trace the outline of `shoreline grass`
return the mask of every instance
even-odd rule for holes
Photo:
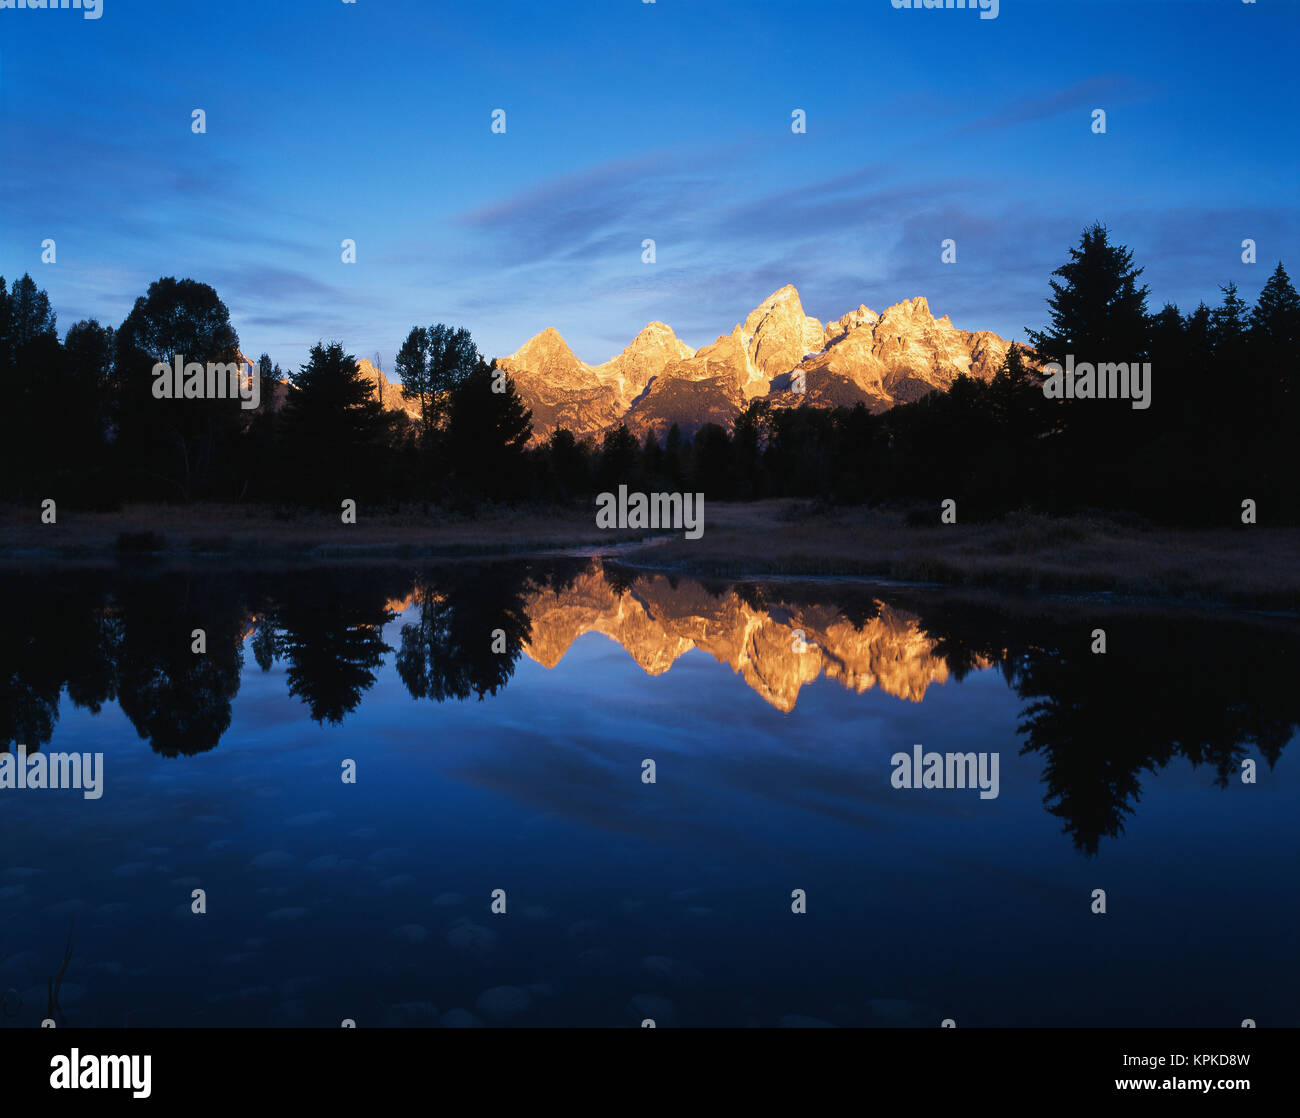
[[[42,525],[35,509],[0,509],[0,562],[11,567],[36,563],[85,564],[240,562],[248,564],[487,559],[572,552],[613,553],[621,564],[713,578],[811,577],[871,579],[1034,594],[1105,594],[1293,611],[1300,609],[1300,529],[1234,526],[1210,530],[1157,527],[1095,515],[1054,518],[1024,512],[976,525],[919,525],[903,512],[864,508],[827,508],[808,501],[778,500],[741,504],[711,503],[702,539],[688,541],[675,531],[600,530],[586,505],[491,507],[474,517],[415,507],[360,516],[357,525],[343,525],[338,514],[253,506],[132,506],[117,512],[60,512],[56,525]]]

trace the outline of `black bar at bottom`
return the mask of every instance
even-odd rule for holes
[[[724,1096],[731,1105],[755,1098],[766,1110],[786,1102],[821,1108],[833,1098],[864,1102],[906,1099],[915,1103],[1113,1101],[1127,1095],[1146,1104],[1202,1098],[1231,1113],[1249,1113],[1257,1104],[1296,1101],[1298,1029],[1144,1030],[1024,1029],[831,1030],[547,1030],[235,1029],[117,1030],[60,1028],[5,1030],[0,1040],[6,1104],[101,1103],[112,1097],[143,1104],[285,1101],[331,1108],[414,1095],[433,1101],[481,1099],[488,1106],[515,1098],[604,1106],[651,1102],[658,1096],[677,1108],[691,1094]]]

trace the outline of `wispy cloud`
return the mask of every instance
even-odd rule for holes
[[[1086,112],[1095,108],[1127,103],[1144,94],[1143,86],[1127,74],[1108,74],[1090,77],[1058,90],[1047,89],[1011,99],[986,114],[959,124],[952,131],[949,136],[974,135],[1006,130],[1055,117],[1068,112]]]

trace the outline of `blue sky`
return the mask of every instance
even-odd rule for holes
[[[174,274],[212,283],[229,307],[244,350],[296,367],[316,340],[338,339],[359,356],[381,355],[384,369],[412,325],[443,321],[468,327],[488,356],[506,355],[544,327],[556,326],[585,361],[607,361],[649,320],[665,320],[692,346],[710,343],[780,285],[795,283],[809,313],[825,319],[923,294],[958,326],[1017,337],[1043,321],[1049,276],[1087,223],[1102,220],[1145,268],[1155,308],[1170,299],[1187,310],[1232,279],[1251,301],[1279,259],[1300,278],[1296,107],[1300,6],[1295,0],[1002,0],[996,20],[968,11],[894,11],[888,0],[478,0],[471,4],[366,0],[231,0],[209,4],[105,0],[100,20],[72,11],[0,10],[0,275],[31,273],[51,295],[62,330],[84,316],[117,325],[154,278]],[[1259,263],[1241,263],[1241,240],[1257,240]],[[40,263],[42,239],[57,240],[57,264]],[[1091,133],[1093,109],[1107,110],[1107,135]],[[340,262],[342,239],[357,241],[357,263]],[[206,110],[207,134],[191,133],[192,109]],[[941,242],[956,239],[957,264],[941,263]],[[807,112],[807,134],[791,133],[792,110]],[[492,134],[492,110],[506,110],[506,134]],[[642,263],[643,239],[656,240],[657,263]]]

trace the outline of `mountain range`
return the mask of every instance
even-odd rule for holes
[[[579,359],[556,329],[547,328],[497,364],[508,372],[532,416],[534,444],[545,441],[560,426],[579,437],[596,439],[623,422],[640,442],[651,430],[661,440],[674,423],[688,436],[710,421],[726,428],[757,397],[781,407],[853,405],[860,402],[876,413],[936,390],[946,390],[960,373],[991,381],[1012,343],[991,332],[958,330],[947,315],[935,319],[924,296],[907,299],[878,314],[864,305],[828,323],[806,314],[797,289],[788,285],[773,293],[729,332],[697,351],[681,340],[665,322],[650,322],[615,358],[595,366]],[[418,419],[418,403],[404,398],[400,382],[391,381],[370,360],[357,361],[383,407]],[[276,385],[274,407],[278,408],[287,385]]]
[[[990,331],[958,331],[947,316],[935,320],[924,297],[905,300],[878,314],[864,305],[826,324],[805,313],[797,289],[786,285],[767,298],[728,334],[695,351],[662,322],[650,322],[619,355],[599,366],[581,362],[555,328],[543,331],[497,365],[507,370],[533,415],[534,441],[544,441],[558,427],[566,427],[578,437],[596,437],[623,422],[640,441],[651,430],[661,439],[674,422],[687,435],[711,421],[727,427],[754,398],[767,398],[779,406],[832,406],[862,403],[875,413],[917,398],[934,389],[946,390],[960,373],[991,381],[1011,344]]]

